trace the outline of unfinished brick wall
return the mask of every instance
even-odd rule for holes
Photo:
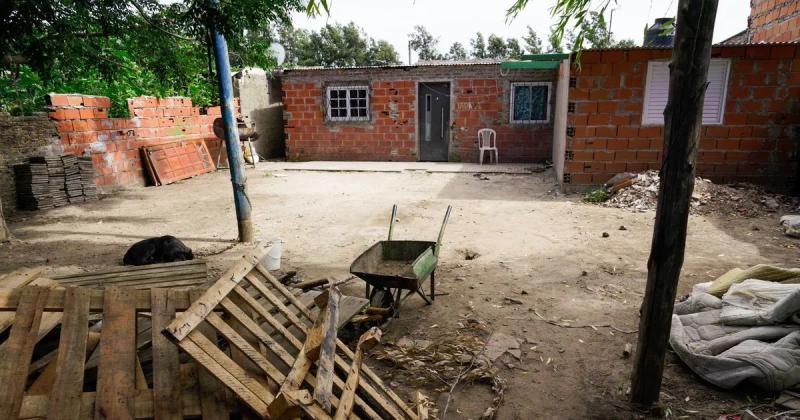
[[[323,83],[283,82],[285,114],[287,118],[285,129],[287,136],[287,155],[290,159],[307,160],[377,160],[410,161],[416,160],[415,125],[415,102],[414,81],[395,81],[387,82],[378,81],[370,83],[370,121],[330,122],[325,120]]]
[[[29,157],[50,154],[58,154],[62,151],[56,126],[54,122],[49,119],[47,113],[38,113],[31,116],[18,116],[12,117],[5,113],[0,113],[0,196],[5,212],[12,212],[16,207],[16,194],[13,168],[15,164],[25,163]]]
[[[47,99],[51,109],[50,118],[56,122],[57,130],[64,152],[78,155],[91,154],[95,173],[95,181],[100,188],[116,185],[135,184],[144,185],[146,176],[143,170],[140,150],[142,146],[159,144],[172,141],[204,138],[214,158],[222,143],[213,134],[212,121],[220,115],[219,107],[204,109],[193,107],[191,99],[182,97],[158,98],[145,96],[128,99],[128,105],[131,118],[108,118],[107,112],[111,104],[109,98],[74,94],[50,94]]]
[[[800,49],[792,45],[762,45],[756,46],[714,47],[712,58],[727,58],[731,60],[728,88],[722,125],[702,125],[697,170],[698,175],[720,182],[747,181],[786,187],[796,181],[800,143],[798,128],[800,121]],[[573,68],[576,86],[569,89],[569,101],[574,103],[575,111],[568,114],[568,131],[565,168],[565,184],[575,186],[600,185],[617,173],[659,169],[663,150],[663,126],[642,125],[642,111],[648,60],[670,59],[671,49],[634,49],[627,50],[585,51],[582,56],[580,69]]]
[[[750,42],[787,42],[800,41],[800,3],[796,0],[751,0],[751,12],[748,21],[748,26],[750,38]]]
[[[492,128],[497,131],[500,162],[533,162],[551,158],[552,142],[553,99],[556,86],[556,75],[555,71],[527,70],[501,71],[498,64],[480,65],[419,66],[370,69],[308,70],[303,69],[286,71],[282,78],[287,153],[289,159],[306,160],[418,161],[417,130],[417,86],[419,82],[449,82],[451,86],[451,133],[449,155],[450,161],[478,162],[477,131],[481,128]],[[516,81],[551,81],[551,122],[544,124],[509,124],[510,83]],[[365,85],[370,87],[370,122],[326,122],[325,91],[328,84]]]
[[[462,79],[457,81],[455,92],[455,119],[451,149],[464,162],[478,162],[477,131],[483,128],[491,128],[495,130],[499,157],[502,162],[536,162],[551,159],[553,139],[552,133],[553,107],[551,106],[550,124],[511,124],[509,113],[510,82],[498,79]],[[525,81],[542,80],[553,81],[550,91],[550,98],[552,106],[555,90],[554,74],[547,72],[535,78],[530,78]],[[489,159],[488,154],[483,159]]]

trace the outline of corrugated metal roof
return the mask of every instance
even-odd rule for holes
[[[424,67],[474,66],[489,65],[498,65],[508,60],[496,59],[477,59],[473,60],[427,60],[419,61],[413,65],[397,64],[390,65],[333,67],[315,66],[299,67],[279,69],[278,72],[311,71],[328,70],[332,71],[347,70],[365,70],[388,69],[410,69]],[[713,47],[748,46],[791,45],[800,45],[800,41],[772,42],[744,42],[735,40],[743,34],[739,33],[719,43],[713,45]],[[584,50],[582,52],[610,51],[664,50],[669,49],[673,47],[663,46],[638,46],[634,47],[624,47],[592,48]]]
[[[436,67],[459,66],[498,65],[504,61],[499,59],[480,59],[478,60],[427,60],[419,61],[413,65],[396,64],[392,65],[364,66],[331,67],[319,66],[311,66],[288,68],[282,69],[283,72],[302,71],[331,70],[362,70],[385,69],[409,69],[421,67]]]

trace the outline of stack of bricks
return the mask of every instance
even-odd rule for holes
[[[800,3],[796,0],[751,0],[751,12],[748,21],[748,28],[751,42],[755,43],[760,42],[791,42],[800,41]]]
[[[552,159],[552,122],[553,118],[551,105],[550,123],[540,124],[511,124],[509,113],[509,93],[504,91],[510,85],[502,80],[496,79],[463,79],[457,81],[455,92],[455,114],[453,140],[453,149],[460,160],[467,162],[475,162],[479,161],[477,141],[477,131],[483,128],[493,128],[497,135],[496,139],[501,161],[505,163],[518,162],[527,163]],[[535,76],[527,76],[526,81],[547,81],[552,82],[549,99],[552,105],[556,84],[555,75],[552,71],[538,72]]]
[[[760,45],[756,46],[713,47],[712,58],[723,58],[731,61],[726,102],[722,125],[702,125],[697,170],[698,175],[720,182],[750,181],[765,184],[791,185],[796,174],[800,142],[794,129],[800,121],[800,47],[793,45]],[[630,50],[585,51],[581,57],[581,68],[573,67],[574,86],[569,89],[570,108],[575,110],[568,113],[564,182],[573,186],[601,185],[617,173],[659,169],[663,154],[664,125],[642,125],[642,113],[647,64],[651,60],[668,60],[672,54],[670,49],[634,49]]]
[[[287,136],[287,154],[290,159],[311,160],[374,160],[379,156],[384,156],[393,161],[416,161],[415,85],[414,81],[375,81],[370,86],[370,121],[334,122],[325,122],[324,105],[324,91],[321,83],[287,82],[283,83],[285,115],[288,119],[285,129]]]
[[[109,118],[108,113],[111,103],[109,98],[74,94],[49,94],[48,103],[51,109],[50,118],[55,121],[64,151],[80,156],[91,156],[94,167],[95,182],[101,188],[114,185],[135,184],[144,185],[146,176],[143,170],[140,151],[142,146],[189,139],[204,139],[214,157],[222,142],[214,135],[212,127],[213,120],[221,115],[219,107],[204,109],[193,107],[190,98],[174,97],[167,98],[139,97],[128,99],[128,106],[131,118]],[[238,101],[235,105],[238,113]]]

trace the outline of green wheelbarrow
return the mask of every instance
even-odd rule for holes
[[[452,206],[447,207],[446,213],[436,242],[404,240],[392,240],[393,228],[397,212],[397,205],[393,205],[388,237],[387,241],[381,241],[373,245],[354,260],[350,267],[350,272],[365,281],[366,297],[372,302],[379,291],[389,291],[394,301],[394,312],[396,317],[399,312],[399,306],[407,297],[414,293],[418,293],[427,304],[431,304],[435,297],[435,272],[444,231],[451,212]],[[430,276],[430,300],[422,290],[422,284]],[[409,291],[406,295],[401,297],[403,290]]]

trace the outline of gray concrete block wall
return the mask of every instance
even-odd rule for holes
[[[16,210],[16,191],[14,185],[13,165],[26,162],[29,157],[56,154],[61,154],[63,150],[60,144],[59,137],[55,123],[51,121],[46,113],[37,113],[31,116],[18,116],[12,117],[5,113],[0,113],[0,195],[4,212],[8,214]]]

